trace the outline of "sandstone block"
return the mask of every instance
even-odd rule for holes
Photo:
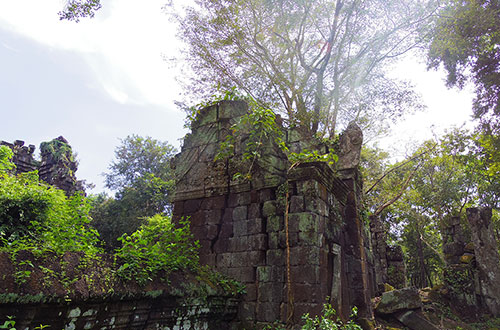
[[[295,213],[304,212],[305,210],[304,201],[304,197],[302,196],[291,196],[290,201],[290,208],[289,212],[291,213]]]
[[[295,266],[302,265],[320,265],[320,247],[297,246],[290,249],[290,264]]]
[[[248,234],[248,220],[245,220],[241,221],[237,221],[233,222],[233,233],[235,237],[247,236]]]
[[[203,199],[202,203],[201,204],[201,209],[205,210],[216,209],[223,209],[225,205],[225,196],[221,195],[222,196],[215,196]]]
[[[257,321],[268,322],[274,322],[274,321],[279,319],[280,315],[280,309],[278,304],[269,302],[265,302],[257,305],[256,319]]]
[[[407,327],[412,330],[439,330],[439,328],[435,326],[426,319],[421,313],[414,311],[406,311],[402,312],[396,313],[395,317],[402,323]]]
[[[263,251],[267,250],[268,246],[268,242],[267,235],[265,234],[258,234],[254,235],[248,236],[248,242],[249,250],[263,250]]]
[[[207,239],[212,240],[219,236],[219,225],[207,225],[206,230],[206,235]]]
[[[255,268],[253,267],[232,267],[234,268],[229,268],[223,272],[226,274],[226,275],[239,281],[245,284],[248,283],[254,283],[256,278],[255,272]]]
[[[241,320],[247,320],[251,321],[255,320],[256,303],[252,302],[243,302],[239,304],[239,308],[238,315]]]
[[[209,224],[220,224],[222,219],[222,213],[220,209],[213,209],[211,210],[205,210],[203,211],[206,223]]]
[[[272,200],[274,197],[273,191],[270,189],[261,189],[259,192],[259,202],[262,203]]]
[[[238,206],[234,208],[232,216],[234,222],[235,221],[239,221],[246,220],[248,215],[247,210],[248,212],[247,206]]]
[[[286,257],[286,253],[284,250],[278,249],[271,249],[266,251],[266,260],[268,265],[272,265],[279,266],[285,265]]]
[[[276,201],[267,201],[263,203],[262,212],[263,216],[266,217],[272,216],[276,215],[277,211]]]
[[[264,219],[260,218],[250,218],[247,222],[247,229],[248,235],[264,233],[265,229],[264,222],[265,224]]]
[[[260,204],[258,203],[251,203],[248,207],[248,218],[252,219],[255,218],[261,218],[261,213]]]
[[[403,289],[395,290],[383,293],[380,301],[375,307],[375,312],[379,314],[391,314],[399,311],[416,309],[420,309],[422,305],[418,291],[412,288],[405,288]]]

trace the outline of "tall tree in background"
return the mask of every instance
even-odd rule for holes
[[[442,64],[447,72],[447,85],[462,88],[467,81],[473,82],[475,89],[476,97],[473,105],[475,117],[481,121],[483,128],[497,135],[500,134],[500,2],[496,0],[448,0],[447,5],[440,13],[430,45],[428,54],[429,66],[435,69]]]
[[[109,167],[110,172],[105,174],[106,187],[117,192],[115,198],[109,198],[103,194],[92,197],[94,209],[91,213],[96,227],[99,231],[103,240],[107,243],[108,247],[117,247],[116,239],[124,233],[131,233],[139,227],[143,219],[158,214],[170,214],[169,196],[174,186],[174,176],[170,164],[171,158],[176,154],[176,149],[168,143],[147,137],[133,135],[125,138],[115,151],[115,159]]]
[[[188,8],[185,16],[178,16],[181,37],[188,45],[188,60],[195,74],[188,90],[191,95],[197,92],[200,98],[212,94],[217,86],[227,89],[235,85],[267,106],[285,113],[289,119],[313,133],[318,131],[333,135],[339,125],[354,119],[364,128],[380,129],[381,122],[397,118],[410,109],[418,108],[418,99],[407,83],[388,78],[386,68],[396,58],[419,44],[418,30],[425,27],[433,13],[433,1],[341,0],[233,0],[196,0],[197,6]]]

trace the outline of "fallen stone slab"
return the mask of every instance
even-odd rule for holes
[[[423,306],[419,295],[417,290],[412,288],[402,288],[404,289],[395,290],[383,293],[379,302],[375,307],[375,312],[379,314],[391,314],[395,313],[399,311],[408,310],[419,309]]]
[[[400,322],[410,329],[413,330],[439,330],[439,328],[434,325],[428,320],[419,312],[412,310],[408,310],[406,311],[402,311],[394,314],[394,317]]]

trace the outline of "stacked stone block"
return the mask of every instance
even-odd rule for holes
[[[34,145],[25,146],[25,141],[17,140],[12,144],[4,141],[0,141],[0,145],[4,145],[8,147],[13,151],[14,155],[12,160],[16,167],[16,173],[21,173],[33,171],[37,169],[40,164],[33,158],[33,154],[35,149]]]
[[[444,283],[447,289],[447,294],[454,307],[460,315],[476,317],[480,313],[481,305],[477,271],[475,263],[474,252],[472,245],[469,238],[467,238],[461,224],[461,219],[457,216],[448,217],[444,222],[443,231],[443,252],[446,263],[443,273]]]
[[[492,208],[482,207],[484,208],[467,208],[467,219],[471,229],[471,236],[477,263],[479,282],[479,291],[481,295],[481,300],[489,312],[497,318],[500,314],[500,257],[498,251],[498,243],[496,240],[491,220],[492,216]]]
[[[75,173],[77,170],[77,162],[73,160],[71,154],[59,159],[55,159],[53,154],[47,153],[42,153],[41,157],[41,161],[37,161],[34,157],[35,145],[24,146],[25,141],[17,140],[12,144],[4,141],[0,141],[0,145],[5,145],[11,148],[14,154],[12,161],[16,166],[16,174],[38,170],[40,179],[47,183],[65,191],[67,195],[71,195],[78,191],[84,192],[83,181],[77,180]],[[60,136],[51,142],[57,141],[68,146],[68,142],[64,137]]]
[[[331,302],[343,316],[348,316],[353,303],[367,311],[370,297],[367,276],[370,266],[366,261],[367,240],[359,239],[365,234],[360,228],[358,207],[359,189],[354,194],[350,189],[356,185],[354,176],[340,179],[326,163],[308,163],[297,166],[290,170],[286,157],[275,145],[265,145],[263,153],[252,172],[252,178],[248,181],[233,180],[233,173],[246,171],[248,164],[240,158],[244,146],[245,136],[236,137],[236,155],[230,159],[214,161],[221,143],[231,131],[231,125],[249,110],[245,103],[224,101],[202,110],[174,163],[177,180],[174,202],[174,219],[189,217],[193,234],[200,242],[200,261],[246,285],[246,292],[239,307],[239,320],[244,323],[251,323],[250,327],[278,321],[298,324],[303,313],[318,314],[329,296]],[[301,144],[293,133],[289,142],[299,149]]]

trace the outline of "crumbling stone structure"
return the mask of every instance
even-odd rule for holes
[[[385,290],[384,286],[386,283],[397,289],[401,289],[406,287],[406,268],[402,251],[401,246],[389,246],[387,243],[387,234],[383,224],[379,216],[370,216],[370,226],[374,268],[375,268],[375,281],[377,294],[382,294]]]
[[[24,146],[25,141],[17,140],[12,144],[4,141],[0,141],[0,145],[5,145],[11,148],[14,154],[13,158],[13,162],[16,166],[16,173],[23,173],[38,170],[40,179],[51,185],[52,185],[64,190],[69,196],[78,191],[84,191],[83,182],[76,179],[75,173],[77,169],[77,163],[73,156],[72,149],[64,137],[60,136],[48,142],[42,142],[40,147],[41,151],[41,162],[34,158],[35,145]]]
[[[189,218],[194,236],[201,244],[200,261],[246,284],[246,293],[239,307],[239,320],[258,327],[263,324],[277,321],[298,324],[303,313],[319,314],[327,297],[344,318],[348,316],[352,306],[357,305],[362,317],[372,316],[370,298],[373,294],[374,274],[368,239],[360,216],[361,182],[357,168],[362,137],[360,130],[354,125],[342,136],[340,157],[342,166],[335,171],[326,163],[305,163],[291,167],[286,157],[274,143],[263,146],[263,154],[255,163],[250,180],[235,180],[232,174],[247,170],[249,164],[240,158],[246,137],[240,136],[235,147],[235,155],[229,159],[214,161],[222,142],[231,131],[231,125],[248,112],[247,103],[240,101],[224,101],[202,110],[192,125],[192,132],[186,136],[182,150],[175,158],[176,188],[173,213],[174,219]],[[300,150],[301,138],[296,131],[287,132],[286,144]]]
[[[25,146],[24,143],[26,142],[19,140],[15,140],[12,144],[4,141],[0,141],[0,145],[4,145],[10,147],[14,154],[12,161],[16,166],[16,173],[22,173],[37,170],[39,166],[39,162],[35,160],[33,154],[36,149],[34,145]]]
[[[491,208],[467,208],[467,219],[471,228],[471,236],[478,268],[480,292],[484,304],[493,316],[500,316],[500,260],[497,242],[494,236],[491,222],[492,212]]]
[[[444,272],[444,281],[448,291],[448,295],[453,304],[454,308],[464,315],[474,317],[486,311],[496,316],[500,314],[500,259],[498,254],[497,243],[491,225],[491,208],[467,208],[467,218],[470,228],[470,236],[465,233],[462,227],[460,217],[451,217],[446,220],[443,232],[443,250],[446,266]]]

